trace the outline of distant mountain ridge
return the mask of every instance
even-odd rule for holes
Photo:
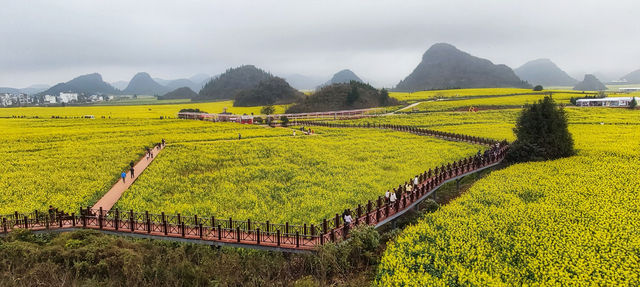
[[[574,86],[573,90],[584,91],[602,91],[607,89],[607,88],[602,82],[597,79],[595,75],[591,74],[586,74],[583,81],[582,81],[578,83]]]
[[[192,99],[198,96],[199,95],[188,87],[180,87],[162,96],[158,97],[159,100],[174,99]]]
[[[398,83],[394,91],[409,92],[424,90],[461,88],[481,88],[504,87],[531,88],[531,85],[523,81],[506,65],[495,65],[491,61],[473,56],[465,52],[459,50],[452,45],[444,43],[438,43],[430,47],[423,55],[422,60],[410,75]]]
[[[360,82],[364,82],[362,79],[357,76],[354,72],[349,69],[344,69],[334,74],[330,80],[326,82],[323,86],[326,86],[334,84],[343,83],[349,83],[352,81]]]
[[[83,93],[88,95],[97,94],[117,95],[121,92],[109,84],[103,81],[102,76],[98,73],[93,73],[91,74],[83,75],[75,78],[65,83],[59,83],[44,91],[39,93],[39,95],[57,95],[62,92],[66,92]]]
[[[630,84],[640,84],[640,69],[638,70],[636,70],[622,77],[621,79],[625,80]]]
[[[570,76],[549,59],[538,59],[530,61],[515,69],[514,70],[515,74],[522,79],[533,85],[552,86],[574,86],[578,81]]]
[[[161,85],[152,79],[148,73],[144,72],[140,72],[135,75],[131,80],[125,89],[123,90],[123,94],[140,95],[162,95],[171,90],[166,87]]]

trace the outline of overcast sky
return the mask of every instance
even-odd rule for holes
[[[33,1],[0,0],[0,85],[20,88],[33,84],[56,84],[82,74],[99,72],[107,82],[130,79],[136,72],[147,71],[153,76],[167,79],[188,77],[197,73],[218,74],[227,68],[245,64],[253,64],[277,75],[298,74],[328,78],[340,69],[349,68],[361,77],[378,86],[392,87],[413,70],[428,47],[435,43],[446,42],[474,55],[515,68],[527,61],[538,58],[549,58],[573,76],[581,78],[583,73],[600,72],[613,76],[620,76],[640,67],[640,0],[600,1],[494,0],[342,1],[191,1],[179,0],[129,1],[51,0]]]

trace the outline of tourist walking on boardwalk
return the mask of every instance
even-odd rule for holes
[[[149,159],[150,155],[150,151],[149,147],[145,147],[146,151],[146,156],[147,160]]]
[[[390,197],[390,192],[388,189],[385,193],[385,202],[388,203],[389,203]]]
[[[130,169],[131,178],[133,179],[134,177],[134,173],[135,171],[133,165]]]
[[[392,205],[395,204],[396,200],[397,200],[397,196],[396,193],[392,193],[390,194],[390,198],[389,200]]]
[[[413,184],[416,185],[420,184],[419,183],[419,180],[417,175],[414,179],[414,180]]]
[[[121,174],[121,177],[124,184],[125,182],[126,177],[126,173],[124,170]]]
[[[164,147],[166,143],[164,137],[161,141],[162,145],[162,147]]]

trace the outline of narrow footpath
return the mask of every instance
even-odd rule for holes
[[[113,186],[92,208],[93,210],[97,210],[101,208],[105,211],[109,211],[115,204],[120,198],[125,191],[133,184],[146,168],[150,165],[153,160],[157,158],[159,154],[164,148],[164,146],[157,146],[152,149],[153,157],[147,158],[146,153],[134,166],[134,174],[132,178],[131,171],[127,171],[126,175],[126,179],[124,183],[121,177]]]

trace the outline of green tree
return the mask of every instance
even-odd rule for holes
[[[346,100],[348,105],[352,105],[359,99],[360,95],[359,96],[358,86],[352,83],[351,84],[351,91],[348,93],[347,98]]]
[[[568,129],[567,115],[563,108],[557,105],[550,95],[545,98],[531,105],[526,105],[522,111],[517,121],[514,131],[517,137],[516,141],[512,145],[507,156],[507,160],[511,162],[536,161],[555,159],[575,155],[573,139]]]
[[[637,102],[636,97],[632,97],[632,99],[629,105],[630,110],[631,109],[635,109],[637,106]]]
[[[533,91],[541,91],[543,90],[543,86],[541,85],[536,85],[533,89]]]
[[[275,111],[275,107],[271,105],[268,105],[263,107],[262,106],[261,113],[265,115],[270,115],[274,113]]]

